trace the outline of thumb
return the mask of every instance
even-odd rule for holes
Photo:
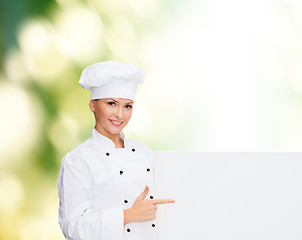
[[[149,187],[147,185],[142,193],[141,193],[137,199],[138,200],[144,200],[146,196],[147,196],[149,191]]]

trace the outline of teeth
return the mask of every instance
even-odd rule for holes
[[[121,122],[117,122],[112,120],[113,123],[116,124],[121,124]]]

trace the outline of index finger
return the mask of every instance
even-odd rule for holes
[[[151,201],[155,204],[162,204],[173,203],[176,201],[172,199],[155,199]]]

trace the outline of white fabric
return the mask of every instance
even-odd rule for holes
[[[115,98],[125,98],[134,100],[137,84],[143,84],[145,74],[143,70],[138,67],[131,64],[114,61],[106,61],[93,64],[85,68],[82,73],[80,78],[79,85],[85,89],[89,90],[92,94],[90,99],[96,99],[112,97]]]
[[[136,87],[137,85],[135,82],[131,81],[127,82],[119,79],[106,84],[104,85],[105,86],[92,88],[91,93],[91,98],[89,99],[109,98],[123,98],[128,99],[135,100]]]
[[[132,222],[124,226],[124,215],[123,210],[131,207],[137,198],[143,191],[146,185],[149,186],[150,190],[146,198],[150,199],[151,194],[155,199],[154,192],[154,151],[143,143],[126,138],[121,131],[120,138],[124,140],[125,148],[115,148],[113,141],[99,133],[93,128],[91,137],[63,157],[58,180],[58,190],[60,200],[59,215],[59,220],[60,226],[65,237],[72,240],[155,240],[156,225],[154,228],[155,221],[137,222]],[[129,227],[130,232],[126,231]],[[109,156],[105,155],[109,152]],[[149,167],[150,171],[146,171]],[[123,171],[122,175],[119,171]],[[128,201],[126,204],[124,200]]]

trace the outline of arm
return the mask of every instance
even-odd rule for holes
[[[116,240],[123,239],[123,231],[124,213],[122,208],[117,208],[97,210],[92,208],[92,181],[89,169],[84,160],[79,157],[74,157],[70,158],[65,155],[62,161],[58,181],[58,186],[60,202],[59,213],[59,224],[64,235],[67,239],[74,240],[79,240],[86,239],[92,240],[96,239],[101,240]]]

